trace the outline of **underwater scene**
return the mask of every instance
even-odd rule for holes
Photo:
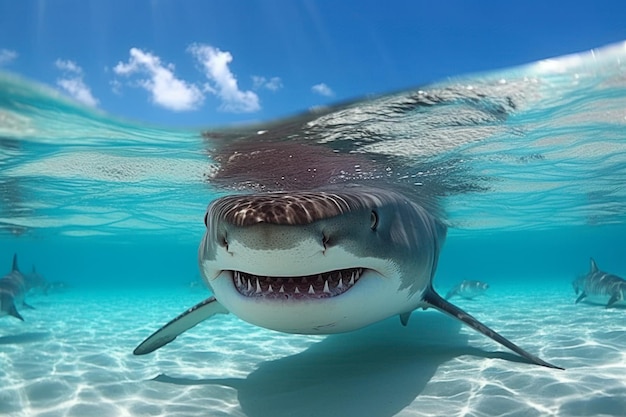
[[[13,417],[92,416],[540,416],[626,416],[626,58],[625,42],[584,53],[555,58],[509,69],[458,77],[412,89],[318,108],[286,119],[216,128],[167,128],[135,123],[74,102],[50,88],[9,73],[0,73],[0,338],[0,415]]]

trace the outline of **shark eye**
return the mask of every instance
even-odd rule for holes
[[[372,230],[376,230],[377,226],[378,226],[379,220],[377,212],[374,209],[371,213],[371,224],[370,226]]]

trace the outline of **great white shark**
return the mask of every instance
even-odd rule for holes
[[[396,315],[405,326],[412,312],[417,309],[434,308],[451,316],[513,351],[534,364],[561,369],[526,351],[437,294],[432,283],[447,227],[424,207],[394,190],[354,184],[344,184],[312,191],[290,191],[228,196],[217,199],[209,205],[205,218],[206,230],[199,249],[199,263],[202,276],[214,295],[180,315],[150,336],[133,351],[137,355],[147,354],[169,343],[186,330],[217,314],[230,312],[243,320],[258,326],[283,332],[303,334],[330,334],[355,330]]]

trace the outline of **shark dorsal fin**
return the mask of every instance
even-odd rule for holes
[[[12,267],[12,271],[19,271],[17,260],[17,255],[15,252],[13,259]]]
[[[590,274],[592,274],[598,272],[598,268],[596,264],[596,263],[593,258],[590,258]]]

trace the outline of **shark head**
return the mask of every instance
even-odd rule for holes
[[[394,191],[355,186],[336,190],[309,192],[287,192],[222,197],[210,205],[205,218],[207,229],[199,250],[200,268],[204,279],[222,305],[236,316],[255,325],[284,332],[310,334],[350,331],[392,316],[412,311],[421,305],[424,292],[430,287],[446,228],[423,208]]]

